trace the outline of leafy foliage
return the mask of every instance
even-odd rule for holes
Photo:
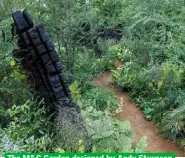
[[[106,110],[105,112],[101,111],[98,111],[91,106],[84,110],[82,112],[83,115],[87,124],[87,128],[89,133],[92,137],[93,143],[93,152],[134,152],[134,150],[132,147],[133,142],[135,138],[135,134],[132,131],[130,123],[127,121],[122,122],[115,119],[111,117],[109,112]],[[143,140],[143,137],[136,149],[136,151],[144,152],[146,149],[146,140]]]
[[[73,100],[76,101],[80,99],[81,95],[80,96],[81,88],[80,90],[79,85],[77,81],[75,81],[69,86]]]
[[[147,151],[145,150],[146,148],[146,139],[148,139],[144,136],[145,137],[142,137],[136,147],[135,152],[139,153]]]
[[[86,93],[85,91],[82,95],[81,103],[83,107],[94,106],[92,107],[98,110],[105,111],[103,110],[109,109],[111,111],[115,110],[117,107],[117,103],[116,99],[113,95],[111,91],[101,88],[95,87],[94,87],[89,87],[91,88],[86,91]]]
[[[14,152],[21,151],[28,152],[51,151],[52,147],[53,140],[53,136],[51,128],[52,124],[50,121],[50,117],[48,116],[47,115],[46,109],[44,108],[39,107],[39,106],[43,106],[41,102],[39,105],[35,102],[31,100],[29,100],[24,104],[20,106],[14,106],[6,112],[7,117],[11,118],[10,122],[9,123],[6,128],[1,129],[0,137],[2,138],[1,148],[0,149],[1,153],[3,153],[9,151],[16,151]]]
[[[179,137],[184,137],[184,116],[183,114],[185,110],[184,105],[176,109],[174,109],[171,111],[166,112],[163,118],[162,117],[161,126],[162,127],[161,130],[172,140],[178,140]]]

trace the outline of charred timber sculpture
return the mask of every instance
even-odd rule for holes
[[[38,96],[41,98],[44,98],[46,106],[50,109],[50,111],[55,113],[55,121],[56,135],[58,135],[58,144],[67,151],[76,151],[78,147],[78,141],[83,139],[85,151],[91,151],[91,140],[86,130],[85,125],[80,112],[80,107],[72,100],[70,92],[68,85],[65,80],[62,71],[62,65],[59,60],[57,53],[55,50],[53,41],[49,38],[48,34],[45,30],[43,24],[34,25],[31,17],[26,10],[22,11],[24,12],[18,11],[12,14],[13,19],[16,30],[16,35],[18,36],[18,40],[17,44],[19,48],[13,55],[16,58],[20,58],[23,69],[26,71],[29,77],[29,81],[36,91]]]

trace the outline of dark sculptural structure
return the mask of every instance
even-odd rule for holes
[[[17,44],[19,49],[14,55],[15,58],[20,58],[23,69],[26,71],[29,77],[29,81],[36,91],[38,96],[41,98],[44,98],[46,106],[50,109],[50,111],[55,113],[56,129],[59,138],[58,142],[63,146],[60,146],[68,151],[76,151],[78,147],[76,145],[78,141],[82,139],[85,147],[85,151],[89,151],[91,148],[91,141],[86,130],[80,111],[80,107],[72,100],[68,85],[65,80],[62,71],[62,66],[60,62],[56,51],[55,50],[53,41],[49,38],[48,34],[45,30],[43,24],[34,25],[30,15],[29,15],[26,10],[22,11],[24,12],[18,11],[12,14],[12,15],[16,29],[16,33],[19,39]]]

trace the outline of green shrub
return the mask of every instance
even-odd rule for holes
[[[147,137],[145,136],[141,138],[139,142],[136,146],[135,152],[138,153],[146,152],[147,143],[146,145]]]
[[[116,98],[115,98],[110,90],[105,89],[97,87],[91,87],[90,85],[89,89],[86,90],[82,95],[81,103],[80,103],[82,106],[83,107],[93,106],[95,109],[103,111],[106,109],[109,109],[111,111],[115,110],[117,107],[117,103]]]
[[[75,79],[76,80],[78,81],[80,87],[83,89],[86,82],[89,82],[93,77],[93,76],[102,72],[103,72],[111,67],[112,63],[109,57],[107,58],[105,56],[102,58],[96,58],[93,54],[92,56],[81,54],[84,52],[80,52],[82,53],[76,54],[76,60],[74,69],[74,73],[71,77],[68,73],[67,76],[69,81],[71,81],[72,78],[74,80],[72,81],[73,83]],[[88,53],[90,52],[85,52]]]
[[[139,68],[135,63],[131,62],[128,62],[123,65],[125,66],[123,66],[117,70],[112,70],[111,77],[114,83],[116,83],[118,86],[129,89],[131,88],[135,88],[140,86],[141,85],[137,85]]]
[[[0,84],[0,93],[1,97],[0,102],[1,102],[1,106],[8,107],[9,107],[15,104],[15,105],[19,105],[22,104],[32,97],[31,90],[29,87],[26,79],[27,79],[24,73],[19,64],[16,64],[14,60],[13,59],[10,63],[9,68],[9,73],[5,74],[3,75],[5,76],[1,76],[2,78]]]
[[[174,141],[180,140],[181,142],[184,137],[185,130],[184,129],[184,120],[185,118],[183,114],[184,114],[185,110],[185,106],[184,104],[179,107],[175,109],[168,111],[165,112],[160,125],[161,127],[161,131],[169,138]]]
[[[137,149],[133,149],[132,145],[134,141],[135,137],[135,135],[132,130],[129,121],[126,121],[122,122],[114,118],[112,118],[107,110],[103,111],[98,111],[91,106],[83,110],[82,113],[86,122],[88,131],[91,137],[92,137],[93,145],[93,152],[135,152],[133,151],[139,152],[144,152],[146,149],[146,138],[142,138],[136,148]]]
[[[76,101],[80,99],[81,95],[80,92],[81,94],[81,88],[79,88],[79,85],[77,81],[74,81],[71,85],[70,83],[69,89],[70,89],[73,100]]]
[[[10,118],[10,121],[7,127],[1,128],[0,133],[1,131],[0,136],[3,140],[0,144],[1,149],[0,147],[1,154],[6,151],[13,152],[13,151],[26,152],[38,152],[43,151],[47,152],[52,151],[54,141],[53,140],[52,128],[52,124],[50,121],[50,116],[47,115],[47,111],[43,106],[43,102],[39,103],[39,104],[32,100],[28,100],[25,104],[18,106],[13,106],[6,112],[6,116]]]

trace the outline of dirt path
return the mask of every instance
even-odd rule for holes
[[[94,80],[94,83],[98,86],[104,88],[110,89],[118,99],[118,103],[122,97],[124,101],[123,110],[117,117],[122,121],[125,120],[129,120],[133,129],[133,130],[136,134],[136,143],[143,136],[147,136],[147,146],[148,144],[147,151],[150,152],[175,152],[177,156],[185,156],[185,152],[182,151],[175,143],[171,142],[170,142],[165,138],[160,135],[157,131],[157,129],[153,123],[152,121],[147,121],[144,116],[144,115],[140,109],[138,108],[134,102],[130,100],[127,93],[120,90],[112,86],[112,82],[110,76],[109,78],[110,72],[106,72],[104,73],[96,76]]]

